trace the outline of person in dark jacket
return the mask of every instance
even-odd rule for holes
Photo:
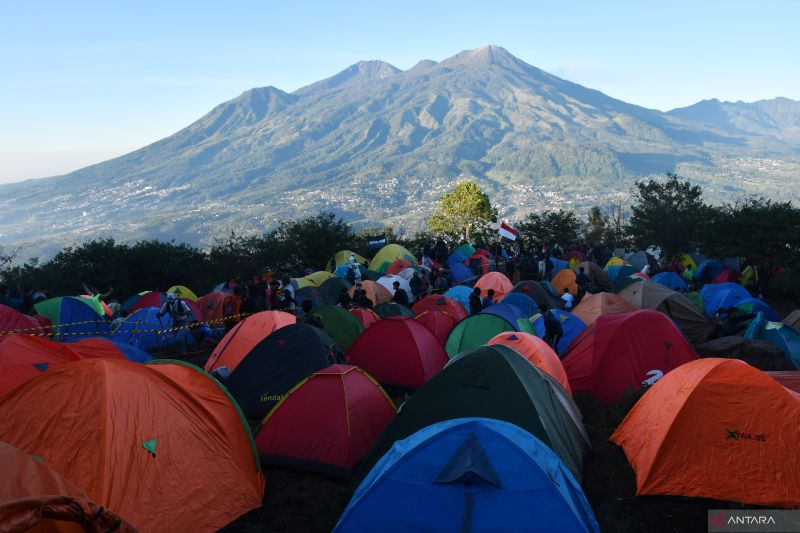
[[[481,312],[483,308],[481,296],[481,290],[479,287],[475,287],[470,295],[469,300],[470,314],[473,315],[477,314]]]
[[[407,293],[400,285],[399,281],[393,281],[394,294],[392,300],[393,302],[403,306],[408,307],[409,305],[409,297]]]
[[[558,343],[563,336],[563,330],[560,319],[552,313],[547,305],[543,304],[537,306],[544,320],[545,332],[543,339],[557,354],[557,347]]]

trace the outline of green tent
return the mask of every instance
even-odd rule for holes
[[[451,359],[463,351],[483,345],[498,334],[507,331],[516,331],[515,327],[505,319],[495,315],[487,314],[478,314],[469,317],[457,323],[447,338],[445,345],[446,352]]]
[[[402,305],[391,302],[383,303],[376,306],[372,309],[379,317],[384,318],[392,316],[404,316],[412,318],[417,317],[410,309]]]
[[[456,358],[405,402],[365,457],[359,469],[359,476],[363,478],[396,441],[402,440],[421,429],[438,422],[465,417],[484,417],[510,422],[531,433],[557,453],[577,479],[581,480],[583,455],[590,445],[577,406],[556,380],[529,362],[512,349],[502,345],[480,347],[462,354]]]
[[[105,314],[102,306],[97,298],[65,297],[57,297],[34,304],[34,309],[36,313],[49,319],[52,323],[54,335],[58,338],[74,339],[83,336],[110,333],[109,323],[105,321]]]
[[[453,252],[461,252],[469,258],[475,254],[476,250],[473,246],[467,243],[464,243],[457,247]]]
[[[690,303],[698,309],[701,313],[705,313],[705,305],[702,297],[699,292],[695,292],[697,291],[685,294],[686,298],[690,301]]]
[[[324,325],[323,331],[330,337],[346,352],[358,336],[364,331],[364,327],[354,315],[341,307],[330,305],[325,305],[314,309],[313,313],[321,317]]]

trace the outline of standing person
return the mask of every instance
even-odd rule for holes
[[[393,281],[394,294],[392,298],[392,302],[396,303],[405,307],[409,307],[409,297],[407,293],[400,285],[399,281]]]
[[[585,272],[585,267],[579,267],[579,272],[576,276],[576,282],[579,288],[579,297],[583,297],[586,293],[588,289],[589,283],[589,278]]]
[[[187,328],[190,318],[191,310],[185,302],[177,298],[176,293],[172,292],[168,294],[165,302],[156,316],[160,319],[163,315],[170,315],[175,337],[176,343],[180,344],[182,352],[186,352],[187,340]]]
[[[551,346],[556,353],[558,353],[557,347],[560,340],[563,336],[563,329],[559,318],[554,315],[546,304],[540,304],[538,308],[544,320],[545,332],[543,339],[547,344]]]
[[[683,272],[683,278],[690,292],[694,287],[694,272],[691,266],[687,264]]]
[[[564,303],[563,306],[565,310],[571,310],[573,306],[574,299],[573,295],[569,292],[568,288],[563,288],[563,294],[561,298]]]
[[[479,287],[475,287],[470,295],[469,299],[470,315],[475,315],[481,312],[483,308],[481,297],[481,290]]]
[[[494,300],[493,300],[495,292],[493,289],[488,289],[487,293],[487,297],[482,300],[482,306],[484,310],[494,304]]]

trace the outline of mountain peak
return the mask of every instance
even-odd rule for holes
[[[504,48],[496,45],[485,45],[475,49],[462,51],[454,56],[443,61],[441,64],[483,66],[491,64],[505,66],[518,66],[523,63]]]
[[[364,82],[374,81],[396,75],[403,71],[386,62],[378,60],[362,60],[331,77],[297,90],[294,94],[299,95],[306,95],[317,91],[333,89]]]

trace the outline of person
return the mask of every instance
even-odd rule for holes
[[[48,296],[47,297],[48,288],[40,288],[32,294],[33,303],[35,304],[47,300]]]
[[[323,329],[324,325],[322,318],[318,315],[313,313],[313,302],[307,298],[302,301],[301,306],[302,311],[298,319],[298,323],[302,323],[311,326]]]
[[[256,299],[252,297],[249,287],[244,287],[241,292],[241,298],[242,302],[240,308],[240,312],[244,314],[253,314],[258,312],[259,308]]]
[[[557,353],[557,349],[558,343],[563,335],[563,329],[559,318],[550,311],[549,307],[545,304],[540,304],[538,307],[544,321],[545,333],[542,339]]]
[[[587,292],[589,283],[589,278],[585,272],[585,267],[579,267],[579,272],[576,276],[576,282],[579,288],[579,295],[583,296]]]
[[[409,307],[409,297],[407,291],[401,287],[399,281],[394,281],[393,284],[394,294],[392,298],[392,302],[393,302],[406,307]]]
[[[348,292],[348,288],[342,288],[340,292],[338,300],[337,305],[345,309],[347,309],[351,307],[353,301]]]
[[[374,304],[367,294],[367,291],[362,289],[359,293],[359,298],[358,296],[357,302],[358,306],[363,308],[370,309],[372,308]]]
[[[100,291],[93,286],[88,286],[87,282],[83,282],[82,285],[83,290],[86,295],[93,297],[97,296],[101,300],[105,301],[113,292],[113,287],[109,287],[108,291],[105,293],[100,293]]]
[[[282,279],[281,285],[284,293],[289,293],[294,307],[295,297],[295,289],[291,283],[291,279],[288,274],[285,274]]]
[[[561,300],[564,302],[563,307],[564,309],[568,310],[572,309],[573,305],[574,298],[572,294],[570,293],[568,288],[563,288],[563,294]]]
[[[683,278],[688,288],[690,289],[693,287],[694,273],[690,264],[687,264],[683,272]]]
[[[495,291],[492,289],[488,289],[487,291],[487,295],[482,301],[482,308],[485,309],[491,306],[494,302],[493,298],[494,298]]]
[[[187,334],[186,326],[188,326],[191,310],[184,300],[179,300],[174,292],[169,292],[166,299],[156,316],[160,320],[162,316],[169,315],[172,320],[172,328],[177,328],[174,330],[176,342],[180,344],[182,351],[186,352]]]
[[[481,290],[479,287],[475,287],[470,295],[469,299],[470,315],[475,315],[481,312],[483,308],[481,297]]]
[[[449,289],[449,281],[447,277],[446,272],[444,268],[439,268],[438,274],[436,278],[436,284],[435,288],[440,292],[443,293]]]

